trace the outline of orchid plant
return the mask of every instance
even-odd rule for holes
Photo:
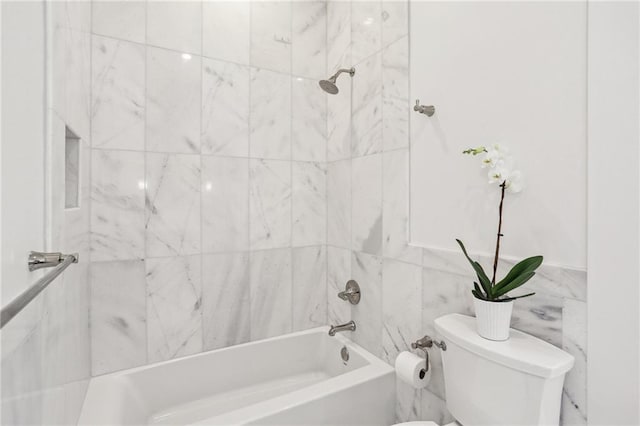
[[[490,279],[480,264],[470,258],[462,241],[456,239],[465,256],[470,263],[476,274],[479,282],[474,282],[473,296],[481,300],[495,302],[506,302],[533,295],[533,293],[510,297],[506,294],[523,285],[535,275],[535,271],[543,262],[543,256],[535,256],[527,258],[516,264],[502,280],[496,282],[496,275],[498,263],[501,239],[503,236],[502,232],[503,205],[506,192],[517,193],[523,190],[522,176],[521,172],[513,168],[513,159],[508,154],[508,150],[497,143],[488,148],[483,146],[476,148],[467,149],[462,153],[474,156],[482,155],[482,168],[487,168],[489,184],[497,184],[501,192],[499,207],[499,219],[492,278]]]

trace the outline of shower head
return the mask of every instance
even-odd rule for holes
[[[338,94],[339,90],[336,84],[337,77],[342,73],[349,73],[352,78],[355,73],[355,68],[351,67],[353,68],[347,69],[340,69],[332,76],[326,80],[319,81],[319,86],[326,92],[333,95]]]

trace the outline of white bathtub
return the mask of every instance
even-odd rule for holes
[[[394,419],[395,389],[395,373],[391,367],[342,335],[329,338],[327,326],[213,351],[93,378],[90,383],[79,421],[79,425],[139,425],[143,424],[182,425],[194,424],[209,425],[264,424],[273,425],[391,425]],[[350,357],[347,363],[342,362],[340,351],[343,346],[347,346]]]

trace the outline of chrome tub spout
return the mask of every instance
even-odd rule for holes
[[[332,326],[330,328],[329,333],[328,331],[329,336],[335,336],[337,332],[350,331],[355,331],[356,329],[356,325],[354,321],[349,321],[348,323],[340,325]]]

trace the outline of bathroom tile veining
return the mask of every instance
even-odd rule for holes
[[[435,334],[433,319],[450,312],[472,313],[468,266],[458,253],[413,247],[408,242],[408,168],[409,158],[408,9],[405,1],[200,2],[162,4],[136,2],[94,2],[90,40],[92,87],[90,118],[91,148],[91,281],[92,373],[96,375],[323,325],[357,321],[354,341],[389,363],[414,340],[425,334]],[[544,265],[532,286],[537,296],[516,303],[514,326],[559,346],[576,356],[576,367],[567,375],[562,414],[566,424],[586,424],[586,273]],[[452,418],[446,410],[440,351],[432,351],[433,377],[427,389],[415,390],[398,381],[396,418],[403,421],[428,418],[443,423]],[[327,96],[317,86],[317,80],[351,65],[356,67],[355,77],[341,76],[338,96]],[[336,297],[348,279],[357,279],[364,295],[361,304],[352,307]]]

